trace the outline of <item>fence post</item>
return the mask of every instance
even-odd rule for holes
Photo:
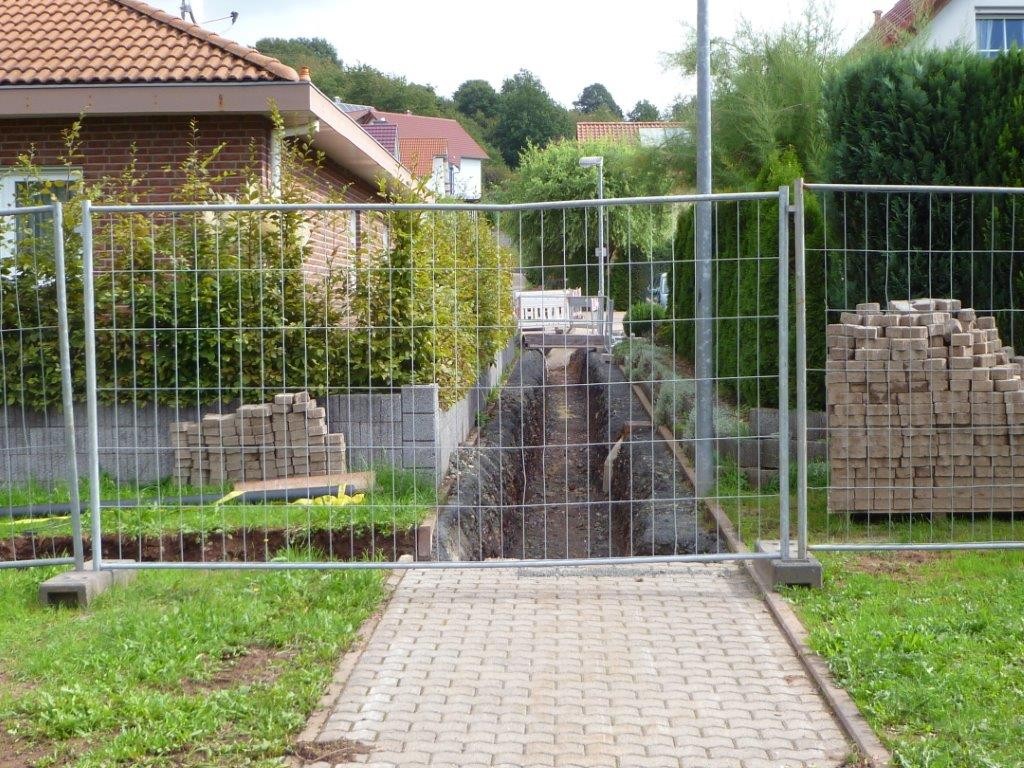
[[[82,257],[86,370],[88,477],[90,500],[92,558],[93,570],[97,571],[101,569],[102,552],[100,510],[100,497],[97,398],[96,350],[95,339],[95,302],[93,278],[93,226],[90,200],[83,200],[82,235],[83,253]]]
[[[781,186],[779,190],[778,273],[778,355],[779,453],[779,503],[780,557],[785,560],[790,558],[789,538],[790,534],[789,429],[789,274],[789,186]]]
[[[52,219],[54,244],[55,277],[57,293],[58,334],[64,428],[65,432],[65,454],[68,467],[68,477],[71,511],[72,541],[75,571],[84,570],[84,551],[82,535],[79,489],[71,367],[70,357],[63,224],[63,210],[61,202],[55,201],[52,207]]]
[[[808,483],[807,432],[807,361],[806,331],[805,214],[804,182],[802,178],[795,181],[794,200],[795,215],[794,222],[794,252],[796,364],[797,450],[797,557],[803,561],[807,558],[808,531],[807,524]]]

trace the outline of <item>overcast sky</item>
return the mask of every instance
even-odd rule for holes
[[[694,87],[674,72],[662,69],[663,54],[681,48],[684,23],[695,24],[696,0],[628,0],[603,9],[602,4],[544,0],[486,3],[479,0],[395,0],[386,3],[363,0],[191,0],[198,22],[239,42],[251,45],[264,36],[328,38],[346,64],[364,63],[408,79],[433,85],[441,95],[449,96],[465,79],[487,79],[498,89],[505,78],[524,68],[538,76],[556,100],[569,107],[585,86],[595,81],[605,84],[624,111],[644,97],[663,109]],[[805,0],[710,0],[712,35],[729,37],[742,15],[759,28],[771,29],[800,14]],[[832,12],[837,29],[843,31],[844,42],[852,43],[870,26],[873,8],[888,9],[895,0],[821,0]],[[148,0],[164,10],[177,14],[182,0]],[[234,11],[240,12],[238,23],[230,29],[227,21],[210,21]]]

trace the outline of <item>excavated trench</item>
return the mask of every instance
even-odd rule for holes
[[[441,560],[601,558],[611,556],[682,554],[716,551],[717,542],[698,521],[691,489],[667,444],[663,441],[619,369],[603,355],[585,350],[552,349],[547,355],[525,348],[484,418],[475,443],[461,447],[452,459],[449,499],[439,511],[435,535],[435,558]]]

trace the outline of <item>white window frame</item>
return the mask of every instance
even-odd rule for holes
[[[974,37],[976,51],[987,58],[993,58],[1009,50],[1006,39],[1005,21],[1024,21],[1024,6],[1014,7],[1008,6],[1004,8],[976,8],[975,14]],[[978,24],[984,21],[996,21],[1004,23],[1002,48],[982,48],[978,39]],[[1024,48],[1024,39],[1019,47]]]
[[[60,166],[62,167],[44,167],[29,171],[22,168],[10,167],[0,167],[0,209],[8,210],[18,207],[17,194],[18,183],[57,181],[73,184],[82,182],[82,173],[81,168]],[[14,255],[16,244],[14,226],[14,217],[3,217],[5,222],[0,237],[0,258],[7,258]]]

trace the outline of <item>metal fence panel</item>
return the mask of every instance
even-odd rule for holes
[[[1024,434],[1024,393],[1022,386],[1020,275],[1022,240],[1018,219],[1024,190],[959,187],[811,185],[801,212],[806,220],[806,260],[809,328],[807,358],[811,414],[816,410],[824,416],[813,432],[821,449],[809,464],[808,512],[812,550],[1020,548],[1024,539],[1020,516],[1024,494],[1024,465],[1018,456]]]
[[[73,563],[80,569],[83,565],[75,420],[72,392],[64,245],[63,209],[59,201],[52,204],[0,210],[0,370],[3,392],[3,410],[0,425],[0,510],[0,568]],[[54,516],[59,516],[60,535],[54,537]]]
[[[40,381],[60,382],[70,430],[60,448],[74,455],[73,415],[79,418],[88,490],[93,567],[160,567],[264,568],[484,567],[675,561],[770,557],[729,551],[734,539],[788,537],[789,387],[788,190],[774,192],[508,205],[259,205],[83,206],[81,227],[50,249],[59,267],[66,244],[72,269],[55,281],[72,299],[71,313],[56,291],[60,353],[39,360]],[[707,203],[713,211],[714,358],[707,367],[715,403],[710,436],[694,432],[696,388],[695,203]],[[703,499],[694,498],[691,462],[698,444],[709,444],[718,460],[714,483]],[[82,546],[76,518],[51,515],[39,523],[51,555],[63,540]],[[44,264],[26,261],[16,284],[54,291]],[[18,321],[11,338],[57,329]],[[26,484],[11,477],[9,494],[24,492]],[[36,450],[36,460],[55,454],[52,444]]]

